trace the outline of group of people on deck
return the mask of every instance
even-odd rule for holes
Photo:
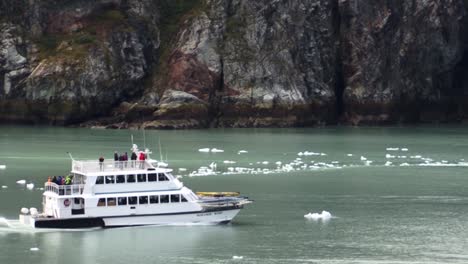
[[[136,151],[132,151],[131,157],[130,158],[131,160],[130,165],[132,168],[136,167],[137,161],[137,159],[139,163],[139,167],[143,169],[146,158],[147,158],[145,152],[139,151],[138,156]],[[114,166],[115,168],[119,167],[120,169],[127,168],[128,164],[128,156],[127,152],[126,152],[122,154],[120,156],[116,150],[114,153]],[[104,170],[104,158],[101,156],[99,159],[100,169],[101,171]]]
[[[71,185],[72,183],[73,177],[72,175],[68,175],[66,176],[58,176],[48,177],[48,182],[52,182],[57,184],[58,185]]]

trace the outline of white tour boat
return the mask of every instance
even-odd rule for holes
[[[229,223],[245,205],[252,202],[246,197],[240,197],[238,192],[204,193],[195,193],[170,173],[173,170],[162,166],[157,161],[149,159],[133,161],[111,161],[85,160],[81,161],[72,159],[72,167],[68,182],[63,183],[50,179],[45,184],[43,196],[43,211],[39,212],[33,208],[29,209],[23,208],[20,215],[20,222],[36,228],[78,228],[135,226],[146,225],[213,224]],[[132,151],[138,151],[135,144]],[[148,157],[149,151],[142,152]]]

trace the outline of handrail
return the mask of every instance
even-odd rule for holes
[[[55,183],[51,182],[46,182],[44,186],[45,186],[45,191],[48,191],[53,192],[61,196],[64,195],[71,195],[82,194],[84,189],[85,184],[79,184],[63,185],[59,185]]]
[[[125,171],[138,169],[145,170],[154,167],[146,161],[132,161],[134,160],[126,161],[109,161],[99,162],[98,160],[94,161],[82,161],[72,160],[72,171],[84,173],[99,172],[107,171],[105,172],[114,171]]]

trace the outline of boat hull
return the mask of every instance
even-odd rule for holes
[[[199,225],[220,224],[224,224],[228,223],[239,213],[240,209],[231,209],[211,211],[206,212],[204,211],[166,214],[142,215],[120,216],[106,217],[78,218],[66,219],[42,218],[37,218],[32,221],[31,225],[36,228],[69,229],[92,228],[100,227],[101,228],[106,228],[132,226],[157,225]]]

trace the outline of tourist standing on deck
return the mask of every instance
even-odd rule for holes
[[[125,169],[127,167],[128,159],[128,155],[126,151],[123,156],[123,158]]]
[[[137,153],[136,155],[135,151],[133,151],[131,157],[131,166],[134,167],[135,167],[137,158]]]
[[[103,166],[104,158],[101,156],[99,159],[99,161],[100,171],[103,171]]]
[[[144,167],[144,163],[146,158],[144,153],[142,152],[141,151],[139,156],[140,164],[140,168],[143,169]]]
[[[114,159],[115,163],[114,161],[114,167],[117,168],[118,163],[119,159],[119,155],[118,155],[117,151],[114,151]]]

